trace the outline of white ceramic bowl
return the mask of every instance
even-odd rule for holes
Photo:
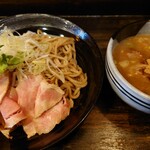
[[[124,27],[118,31],[113,35],[109,41],[106,54],[105,66],[106,72],[107,77],[113,89],[120,98],[125,102],[136,109],[146,113],[150,114],[150,96],[142,92],[129,83],[121,74],[118,70],[114,62],[112,54],[114,46],[119,42],[124,39],[130,36],[136,35],[138,33],[143,33],[150,34],[150,21],[144,20],[142,21],[140,21],[129,24]]]

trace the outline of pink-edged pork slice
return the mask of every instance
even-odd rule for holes
[[[18,103],[26,114],[28,116],[33,116],[34,118],[34,110],[36,97],[37,93],[40,83],[42,80],[43,79],[42,76],[38,75],[39,76],[30,76],[27,78],[25,78],[20,81],[19,82],[18,86],[16,88],[17,93],[18,97]]]
[[[5,123],[4,128],[11,128],[21,121],[22,120],[26,118],[26,117],[21,108],[16,102],[17,101],[15,101],[10,98],[6,96],[3,99],[2,103],[0,105],[0,111],[4,120]]]
[[[0,74],[0,104],[2,102],[3,98],[7,92],[9,85],[9,81],[10,83],[9,78],[9,74],[7,71],[5,74],[4,72],[1,76]]]
[[[57,104],[53,107],[45,112],[39,117],[37,118],[35,118],[31,121],[29,122],[25,121],[27,120],[23,121],[23,126],[24,130],[26,133],[28,138],[36,134],[40,134],[39,135],[48,133],[58,124],[63,120],[70,114],[70,110],[73,106],[73,102],[72,100],[68,100],[64,98],[62,98],[62,100]]]
[[[35,118],[39,117],[42,113],[46,111],[55,105],[61,100],[64,93],[64,91],[59,87],[53,84],[49,84],[46,80],[42,80],[40,83],[40,85],[38,89],[36,98],[35,103]]]

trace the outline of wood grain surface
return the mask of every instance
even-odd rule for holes
[[[70,135],[66,137],[66,138],[49,149],[80,150],[150,150],[150,115],[140,112],[129,106],[120,99],[114,92],[110,86],[105,75],[101,94],[95,106],[91,112],[81,125]],[[77,16],[62,16],[77,24],[91,34],[97,43],[103,56],[103,59],[105,59],[105,54],[107,46],[109,39],[114,32],[123,26],[129,23],[145,18],[149,18],[149,16],[117,16],[82,16],[81,17]]]
[[[101,93],[94,107],[88,116],[76,130],[75,130],[69,135],[61,141],[47,149],[50,150],[108,150],[150,150],[150,115],[141,112],[129,106],[120,99],[114,92],[110,86],[107,79],[105,74]],[[146,16],[140,15],[136,16],[126,15],[98,15],[94,16],[60,16],[67,19],[78,25],[86,31],[93,37],[97,44],[102,54],[104,61],[105,59],[105,55],[108,42],[113,33],[123,26],[129,23],[145,18],[149,18],[150,16]]]

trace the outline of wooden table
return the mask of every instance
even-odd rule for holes
[[[120,99],[114,92],[110,86],[105,75],[104,77],[104,81],[100,96],[99,97],[96,104],[89,115],[77,129],[60,142],[49,148],[51,150],[57,150],[61,149],[66,150],[150,150],[150,115],[140,112],[129,106]],[[103,16],[61,16],[75,23],[92,35],[99,47],[102,54],[104,60],[105,56],[106,49],[109,39],[114,32],[124,25],[131,22],[145,18],[147,18],[150,16],[119,16],[117,15],[107,16],[101,15]]]
[[[49,149],[82,150],[150,150],[150,115],[140,112],[129,106],[120,99],[114,92],[110,86],[105,75],[102,89],[101,94],[95,106],[91,112],[81,125],[71,134],[63,140],[57,144]],[[144,18],[148,18],[150,16],[120,16],[115,15],[111,16],[62,16],[77,24],[91,34],[97,43],[102,53],[104,60],[105,56],[106,49],[109,39],[114,32],[125,24],[139,20]]]

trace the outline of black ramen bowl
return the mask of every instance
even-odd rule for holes
[[[78,26],[71,22],[65,19],[59,17],[46,14],[21,14],[14,16],[10,17],[0,20],[0,30],[3,30],[5,26],[9,28],[14,31],[21,33],[21,34],[29,30],[32,31],[36,31],[39,29],[47,33],[52,35],[61,36],[77,37],[80,39],[75,44],[77,55],[77,61],[83,70],[83,71],[87,73],[88,80],[88,84],[85,88],[81,89],[81,93],[79,98],[75,100],[74,106],[71,110],[70,115],[63,121],[59,124],[49,133],[40,135],[40,136],[36,135],[31,138],[27,139],[23,132],[21,126],[12,132],[13,138],[12,140],[8,140],[0,133],[0,141],[1,149],[8,149],[8,147],[14,148],[19,146],[19,143],[27,147],[27,149],[43,149],[53,145],[57,142],[61,140],[74,130],[87,116],[93,107],[100,94],[102,85],[103,77],[103,67],[104,67],[100,51],[98,47],[91,36],[86,32]]]

